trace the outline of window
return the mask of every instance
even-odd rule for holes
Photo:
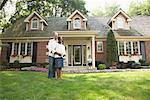
[[[124,28],[124,24],[125,24],[123,19],[119,17],[118,19],[117,17],[117,28]]]
[[[76,29],[80,29],[81,27],[81,22],[79,18],[76,18],[73,23],[73,27]]]
[[[14,57],[18,55],[27,56],[31,56],[32,54],[32,43],[12,43],[15,45],[12,45],[12,56]],[[20,54],[19,55],[19,53],[20,53]]]
[[[21,43],[21,50],[20,55],[25,55],[25,43]]]
[[[126,54],[129,55],[132,53],[131,50],[131,42],[126,42]]]
[[[14,55],[18,55],[19,47],[19,43],[15,43],[14,46]]]
[[[119,55],[136,55],[140,53],[140,51],[138,50],[140,50],[139,46],[139,42],[137,41],[120,41],[119,43],[118,52],[119,50]]]
[[[138,42],[134,41],[133,44],[133,54],[136,55],[138,54]]]
[[[31,43],[27,43],[27,55],[29,55],[30,57],[31,53]]]
[[[120,41],[122,42],[119,42],[119,55],[124,55],[124,42]]]
[[[97,42],[97,52],[103,52],[103,42]]]
[[[38,29],[38,19],[32,19],[31,24],[31,29]]]

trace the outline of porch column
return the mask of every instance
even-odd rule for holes
[[[95,67],[95,38],[96,37],[92,36],[92,49],[91,47],[92,53],[92,59],[93,63],[92,61],[92,66]]]

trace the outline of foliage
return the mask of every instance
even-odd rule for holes
[[[100,73],[78,74],[62,74],[62,78],[61,80],[49,79],[47,77],[47,73],[36,72],[24,71],[1,71],[0,74],[0,79],[2,79],[0,86],[2,93],[0,93],[0,96],[1,100],[27,100],[25,99],[32,100],[84,100],[135,100],[149,100],[150,96],[150,81],[149,79],[150,75],[150,71],[127,72],[122,72],[104,73]]]
[[[117,47],[117,44],[113,31],[110,29],[108,32],[106,44],[106,59],[108,66],[111,66],[113,62],[118,61]]]
[[[131,3],[129,7],[129,11],[128,12],[130,16],[134,16],[141,15],[146,16],[150,16],[150,0],[146,0],[142,3],[134,2],[135,1],[131,2]]]
[[[104,64],[99,64],[98,66],[99,67],[97,68],[101,70],[106,69],[106,65]]]
[[[13,63],[13,67],[16,68],[20,68],[20,64],[19,60],[15,60]]]
[[[140,59],[139,62],[140,62],[142,66],[149,66],[150,64],[150,62],[146,61],[147,60]]]
[[[61,16],[61,17],[70,15],[71,13],[77,9],[83,13],[83,14],[87,14],[87,11],[84,5],[85,5],[85,1],[81,0],[21,0],[16,3],[16,11],[14,15],[10,18],[10,20],[12,23],[16,20],[22,17],[25,17],[32,13],[34,11],[38,12],[41,16],[52,16],[56,17]]]
[[[112,16],[119,10],[120,6],[118,5],[116,4],[118,3],[113,3],[109,5],[108,5],[103,9],[101,8],[94,11],[92,13],[93,16]]]

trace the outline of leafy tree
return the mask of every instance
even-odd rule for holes
[[[96,10],[93,12],[92,13],[93,16],[112,16],[119,10],[120,6],[115,3],[108,5],[103,9],[100,9]]]
[[[106,59],[108,66],[111,66],[114,61],[118,61],[117,47],[117,44],[113,31],[110,29],[108,32],[106,44]]]
[[[134,16],[141,15],[146,16],[150,16],[150,0],[146,0],[142,3],[135,2],[131,2],[129,8],[128,12],[130,16]]]

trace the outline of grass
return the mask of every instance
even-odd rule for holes
[[[103,73],[81,74],[63,74],[63,79],[59,80],[53,79],[47,79],[47,73],[36,72],[32,72],[10,71],[1,71],[0,74],[0,100],[150,100],[150,71],[127,72],[123,72]]]

